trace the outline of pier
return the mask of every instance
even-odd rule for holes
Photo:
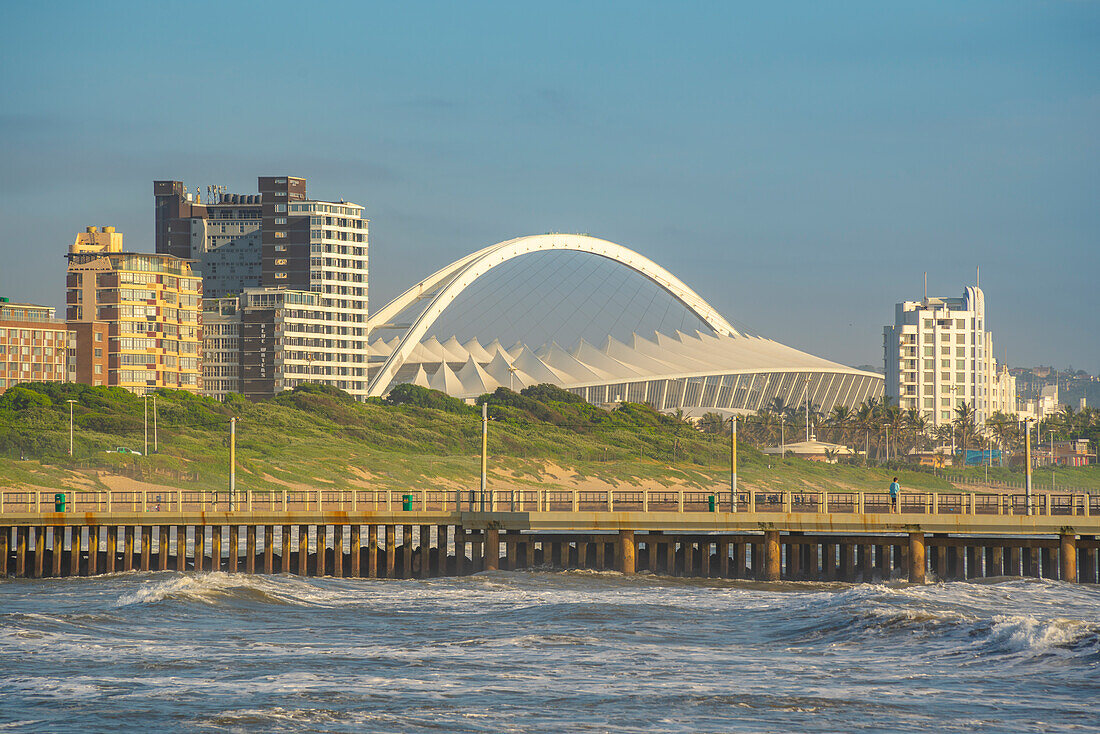
[[[0,576],[31,577],[88,576],[134,570],[217,571],[361,578],[420,578],[461,575],[483,570],[584,569],[729,579],[833,581],[944,580],[1019,576],[1098,584],[1100,537],[1100,495],[1044,493],[1034,496],[973,493],[904,493],[897,508],[884,493],[767,492],[618,490],[598,491],[521,489],[485,492],[349,490],[214,493],[177,490],[169,492],[86,491],[64,493],[64,511],[54,493],[0,490]]]

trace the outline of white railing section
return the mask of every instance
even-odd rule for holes
[[[216,492],[192,490],[68,490],[61,492],[9,489],[0,489],[0,513],[52,513],[58,511],[71,512],[121,513],[190,512],[342,512],[374,511],[443,512],[466,511],[517,512],[737,512],[762,513],[980,515],[1037,515],[1100,516],[1100,495],[1085,493],[1034,493],[1029,511],[1026,494],[903,492],[895,507],[887,493],[841,492],[740,491],[734,497],[729,490],[682,490],[623,489],[603,490],[500,488],[487,491],[483,498],[479,490],[425,490],[336,489]]]

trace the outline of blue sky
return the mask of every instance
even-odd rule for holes
[[[790,344],[849,364],[881,363],[882,326],[892,320],[895,301],[921,297],[924,270],[932,295],[959,295],[979,264],[997,349],[1013,365],[1052,364],[1100,371],[1100,292],[1096,260],[1100,245],[1100,5],[1094,2],[759,4],[707,3],[99,3],[5,4],[5,42],[0,49],[0,296],[47,303],[63,302],[63,252],[87,224],[114,224],[134,250],[152,249],[152,179],[171,178],[254,193],[257,174],[307,176],[311,196],[361,202],[371,218],[371,300],[376,306],[425,273],[473,249],[523,233],[587,231],[631,247],[667,266],[730,318]]]

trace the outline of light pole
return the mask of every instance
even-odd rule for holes
[[[235,489],[235,437],[236,417],[232,417],[230,421],[230,460],[229,507],[230,511],[234,511]]]
[[[730,476],[731,498],[731,512],[737,512],[737,416],[733,415],[729,420],[731,426],[730,441]]]
[[[1025,443],[1025,463],[1026,467],[1025,482],[1025,486],[1027,509],[1027,515],[1033,515],[1032,477],[1030,428],[1028,424],[1028,419],[1024,419]]]
[[[144,414],[144,456],[148,456],[148,396],[147,394],[143,396]]]
[[[69,456],[72,457],[74,453],[74,444],[73,421],[73,406],[76,401],[72,399],[65,401],[69,404],[70,412],[70,439]]]
[[[1053,491],[1055,487],[1055,461],[1054,448],[1053,431],[1049,431],[1050,443],[1050,455],[1052,475],[1052,485],[1051,490]]]
[[[159,447],[157,425],[156,393],[153,393],[153,417],[154,439],[154,453],[159,453]]]
[[[482,442],[481,465],[480,490],[480,508],[481,512],[485,512],[486,508],[487,462],[487,433],[488,417],[487,412],[488,402],[482,404]]]

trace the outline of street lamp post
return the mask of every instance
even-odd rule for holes
[[[1025,487],[1027,510],[1027,515],[1033,515],[1032,468],[1030,428],[1027,419],[1024,420],[1025,443],[1025,463],[1026,467],[1025,482]]]
[[[728,419],[731,425],[730,442],[730,476],[731,498],[731,512],[737,512],[737,416],[735,415]]]
[[[144,414],[144,456],[148,456],[148,396],[147,394],[143,396]]]
[[[480,508],[481,512],[485,512],[486,508],[487,467],[487,436],[488,416],[487,412],[488,402],[482,404],[482,442],[481,465],[480,490]]]
[[[69,455],[71,458],[74,454],[74,443],[73,420],[73,406],[76,401],[72,399],[65,401],[69,404],[70,412],[70,438]]]
[[[153,399],[153,417],[154,453],[159,453],[158,431],[157,420],[156,394],[154,393],[152,397]]]

